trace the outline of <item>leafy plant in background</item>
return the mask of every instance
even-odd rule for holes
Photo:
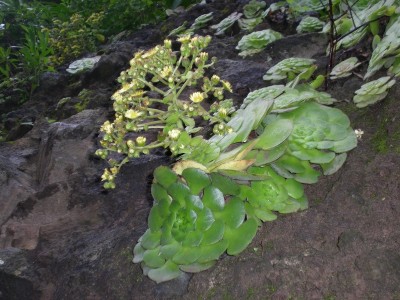
[[[0,46],[0,73],[2,80],[8,80],[12,74],[11,71],[16,67],[17,59],[12,57],[11,52],[11,48],[4,48]]]
[[[156,47],[146,52],[138,52],[130,62],[131,68],[121,73],[119,78],[122,88],[113,95],[115,115],[114,123],[105,122],[101,129],[104,135],[101,143],[104,149],[96,151],[98,155],[105,159],[112,153],[120,153],[126,157],[118,161],[115,157],[110,157],[109,162],[112,168],[104,170],[103,179],[106,187],[115,187],[114,179],[121,166],[131,158],[137,157],[141,154],[148,154],[151,149],[161,147],[168,148],[175,155],[192,152],[199,144],[199,139],[192,139],[191,135],[199,131],[199,117],[214,125],[214,133],[223,134],[231,129],[225,124],[233,110],[232,100],[224,100],[224,91],[232,91],[229,83],[214,75],[209,78],[205,76],[205,70],[214,64],[214,60],[208,62],[208,54],[201,51],[210,43],[211,37],[195,37],[185,36],[179,39],[181,43],[179,56],[171,50],[171,40],[165,40],[164,45]],[[155,129],[159,133],[155,140],[149,142],[145,136],[133,138],[132,134]],[[209,110],[204,109],[201,104],[207,97],[214,101]],[[200,90],[194,88],[200,80],[202,85]]]
[[[200,16],[196,18],[194,22],[191,26],[191,28],[193,31],[196,30],[203,28],[210,22],[212,21],[213,17],[213,12],[206,14]]]
[[[241,13],[234,12],[227,17],[222,20],[217,24],[211,26],[210,28],[216,31],[215,34],[216,36],[221,35],[225,33],[228,29],[232,27],[235,22],[239,20],[242,15]]]
[[[351,57],[336,65],[332,70],[330,74],[330,79],[334,79],[343,78],[350,76],[351,76],[353,70],[359,66],[360,64],[357,57]]]
[[[53,27],[43,29],[44,33],[48,34],[49,38],[49,43],[54,50],[54,54],[51,58],[51,61],[56,67],[66,62],[76,58],[86,52],[95,51],[96,42],[104,41],[104,37],[100,32],[98,28],[103,16],[101,13],[94,13],[87,18],[85,18],[79,14],[75,14],[71,16],[69,21],[64,22],[58,19],[53,20]]]
[[[361,108],[375,103],[384,99],[387,95],[390,88],[395,84],[395,80],[389,76],[385,76],[373,81],[367,83],[361,86],[361,88],[356,91],[353,100],[357,107]]]
[[[308,16],[303,18],[297,27],[296,30],[299,34],[300,33],[318,32],[322,30],[325,24],[324,22],[315,17]]]
[[[186,21],[180,26],[171,31],[168,36],[182,36],[192,34],[197,30],[206,27],[209,22],[212,21],[213,17],[213,12],[206,14],[200,16],[196,18],[192,25],[191,24],[190,28],[186,28],[187,23]]]
[[[243,13],[245,18],[243,18],[239,19],[239,25],[242,30],[249,31],[253,31],[256,26],[262,22],[265,15],[263,14],[266,6],[266,3],[255,0],[253,0],[246,4],[243,8]]]
[[[62,3],[68,7],[72,13],[77,13],[87,18],[94,13],[105,13],[99,28],[107,36],[117,34],[125,30],[135,30],[147,24],[154,24],[163,20],[166,18],[166,9],[173,9],[180,5],[185,7],[200,2],[197,0],[169,0],[165,1],[157,0],[106,0],[92,1],[70,0],[62,0]]]
[[[294,79],[297,75],[306,71],[313,66],[315,60],[313,59],[303,58],[291,57],[281,61],[269,69],[263,77],[264,80],[268,80],[275,81],[287,79],[290,81]]]
[[[40,76],[44,71],[49,71],[53,69],[49,66],[50,56],[53,52],[53,48],[50,46],[48,34],[37,29],[33,27],[27,27],[23,26],[25,33],[25,43],[18,53],[20,54],[23,68],[23,72],[30,78],[26,81],[30,81],[30,93],[39,86],[39,82]]]
[[[262,51],[266,46],[272,42],[282,38],[282,34],[271,29],[267,29],[265,30],[253,32],[249,34],[242,37],[237,46],[236,49],[240,51],[239,55],[244,57],[253,55]]]
[[[338,0],[323,4],[318,8],[318,3],[313,0],[309,0],[295,1],[287,0],[293,14],[297,16],[304,16],[302,21],[311,18],[305,14],[310,11],[318,11],[320,14],[320,18],[327,21],[322,31],[330,35],[330,42],[327,52],[329,56],[328,75],[330,72],[330,79],[335,79],[350,76],[353,69],[359,65],[356,57],[350,58],[334,67],[334,61],[335,53],[342,48],[349,48],[356,45],[370,33],[373,37],[372,42],[372,47],[373,51],[369,63],[364,79],[369,79],[378,71],[383,67],[388,68],[388,73],[389,77],[383,77],[366,84],[357,91],[354,97],[354,101],[358,107],[364,107],[382,100],[387,94],[388,89],[392,86],[393,78],[390,76],[397,76],[400,72],[400,61],[397,57],[399,53],[399,25],[398,2],[394,0],[354,1],[342,1]],[[387,23],[383,37],[380,36],[381,26]],[[385,22],[385,19],[389,19],[389,22]]]
[[[364,77],[365,79],[369,78],[373,75],[384,66],[388,68],[393,65],[397,66],[400,61],[396,56],[400,53],[400,44],[399,40],[400,34],[399,32],[400,28],[400,19],[399,15],[394,15],[391,19],[387,27],[386,26],[386,31],[382,39],[380,39],[372,53],[369,63],[367,72]]]

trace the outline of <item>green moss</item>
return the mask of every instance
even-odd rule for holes
[[[247,291],[246,295],[246,299],[253,299],[255,294],[255,289],[253,288],[248,288]]]
[[[400,124],[395,119],[391,119],[387,117],[381,121],[377,130],[373,137],[372,142],[375,150],[379,153],[386,153],[391,152],[400,153]]]
[[[78,113],[82,111],[85,110],[90,101],[93,97],[93,91],[85,89],[83,89],[78,95],[78,97],[81,101],[75,104],[74,107]]]
[[[373,137],[372,142],[373,145],[376,151],[380,153],[387,153],[389,149],[387,128],[388,118],[385,118],[379,125],[379,126],[376,132]]]

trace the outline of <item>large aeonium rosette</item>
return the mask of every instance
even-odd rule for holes
[[[170,280],[179,276],[183,272],[197,272],[210,268],[225,251],[231,255],[236,255],[246,248],[255,235],[258,225],[255,219],[245,220],[245,209],[243,201],[237,196],[240,191],[238,187],[228,179],[218,174],[209,175],[198,169],[190,168],[184,170],[180,177],[167,167],[158,167],[154,173],[154,182],[151,189],[154,202],[148,220],[149,228],[139,240],[134,250],[134,263],[141,263],[144,274],[148,276],[157,283]]]
[[[350,126],[349,118],[339,109],[328,107],[315,103],[310,103],[305,103],[295,110],[278,115],[274,121],[281,120],[286,120],[292,122],[293,129],[288,139],[288,143],[284,153],[275,161],[271,165],[279,174],[287,178],[293,178],[299,182],[308,183],[313,183],[317,182],[320,172],[314,169],[311,164],[316,164],[321,166],[325,175],[331,174],[337,171],[345,161],[346,157],[346,152],[357,146],[357,139],[353,130]]]

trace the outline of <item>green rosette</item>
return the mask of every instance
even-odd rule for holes
[[[269,166],[264,167],[253,167],[249,168],[248,173],[255,175],[261,175],[268,178],[264,180],[252,181],[249,186],[245,185],[241,187],[241,192],[243,196],[247,198],[246,209],[246,213],[250,216],[262,221],[274,221],[277,217],[274,212],[278,212],[284,214],[291,213],[308,208],[308,201],[302,184],[291,178],[287,179],[279,175]]]
[[[315,169],[312,165],[319,165],[326,176],[335,173],[342,166],[346,159],[346,152],[356,147],[357,143],[357,139],[353,129],[350,126],[350,122],[348,118],[343,112],[338,109],[324,106],[313,102],[303,104],[296,109],[285,113],[280,114],[274,118],[272,122],[276,122],[284,120],[290,121],[293,125],[292,131],[288,138],[285,150],[280,152],[281,156],[271,163],[271,167],[280,175],[286,178],[293,178],[299,182],[306,183],[316,183],[321,174],[320,171]]]
[[[141,263],[144,274],[158,283],[170,280],[179,276],[184,272],[199,272],[210,268],[225,251],[230,255],[236,255],[245,249],[252,240],[256,233],[258,225],[257,220],[253,218],[246,219],[245,203],[238,196],[240,191],[230,179],[218,174],[209,175],[199,169],[191,168],[185,169],[180,177],[167,167],[163,166],[156,169],[154,173],[154,180],[151,190],[154,201],[148,220],[149,228],[139,240],[134,249],[133,263]]]

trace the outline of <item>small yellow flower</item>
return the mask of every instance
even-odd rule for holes
[[[204,95],[200,92],[196,92],[191,95],[190,96],[190,100],[195,103],[199,103],[203,101],[204,99]]]
[[[206,61],[208,58],[208,53],[204,52],[201,52],[200,54],[200,58],[204,61]]]
[[[103,175],[101,177],[103,182],[104,181],[109,181],[113,180],[115,176],[113,175],[112,174],[108,169],[105,169]]]
[[[169,76],[171,75],[169,74],[171,74],[173,70],[172,71],[172,66],[165,66],[161,72],[160,71],[160,76],[163,78],[165,78]]]
[[[228,81],[222,80],[222,82],[223,88],[231,93],[233,92],[232,86]]]
[[[139,97],[144,96],[142,95],[146,92],[142,90],[136,90],[138,91],[134,91],[131,95],[133,97]]]
[[[218,110],[218,114],[222,117],[226,117],[227,115],[227,110],[225,108],[221,108]]]
[[[113,128],[112,124],[108,121],[106,121],[101,127],[101,131],[105,132],[107,134],[111,134],[111,133],[113,129]]]
[[[135,145],[133,141],[132,140],[128,140],[127,142],[127,146],[130,148],[133,148]]]
[[[178,129],[173,129],[168,132],[168,136],[173,140],[177,140],[180,134],[180,130]]]
[[[214,84],[218,84],[220,81],[220,77],[216,75],[213,75],[211,78],[211,82]]]
[[[136,141],[139,146],[144,146],[146,142],[146,138],[142,136],[140,136],[136,138]]]
[[[186,43],[190,41],[190,33],[189,35],[185,35],[179,38],[178,41],[182,43]]]
[[[125,117],[129,119],[135,119],[142,115],[143,113],[136,110],[130,109],[125,112]]]
[[[111,98],[117,102],[122,102],[123,98],[121,94],[117,91],[117,92],[113,94]]]
[[[170,49],[172,45],[172,44],[171,40],[167,39],[165,41],[164,39],[164,44],[165,48]]]

